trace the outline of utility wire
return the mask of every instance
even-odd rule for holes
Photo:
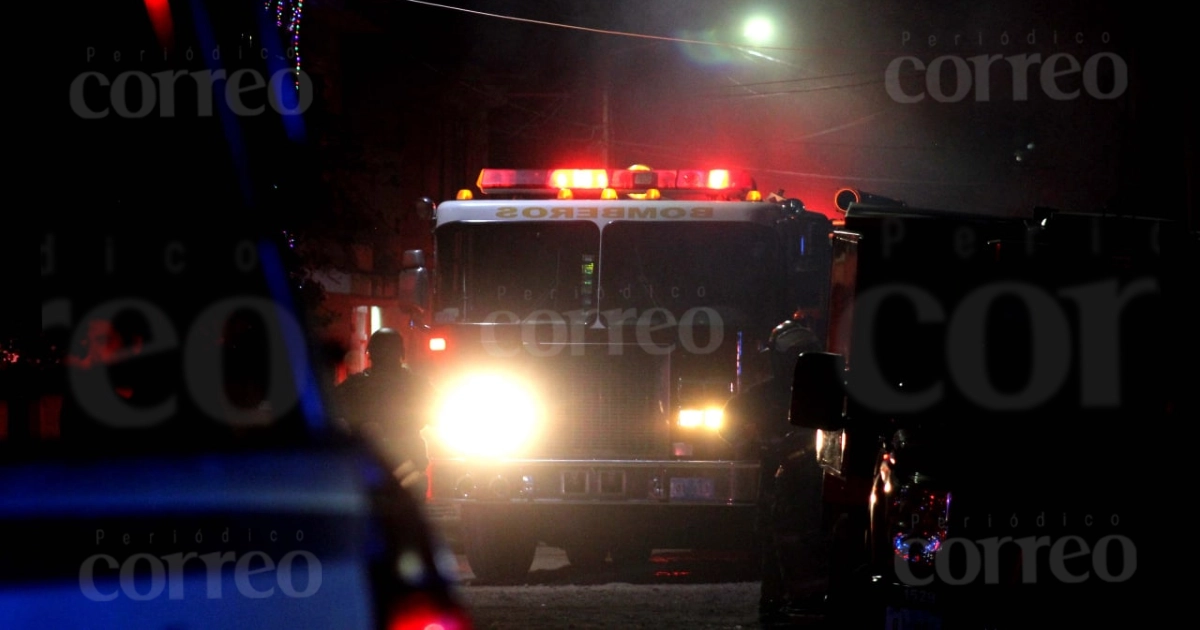
[[[782,95],[854,88],[882,84],[886,80],[871,80],[857,83],[792,89],[793,90],[781,90],[766,92],[719,94],[706,95],[707,98],[759,98]],[[729,86],[732,87],[741,87],[739,86]]]
[[[435,3],[422,0],[404,0],[411,3],[500,19],[595,33],[688,44],[715,46],[747,52],[751,49],[796,51],[817,50],[841,50],[839,49],[821,49],[769,46],[752,46],[720,42],[705,41],[603,29],[599,29],[485,12]],[[711,95],[713,97],[736,98],[759,98],[769,96],[861,87],[883,83],[883,79],[843,85],[824,86],[767,92],[757,92],[734,94],[727,93]],[[731,86],[719,86],[715,89],[737,88],[741,89],[755,86],[819,80],[869,74],[876,71],[859,71],[793,79],[747,83]]]
[[[475,15],[526,23],[594,33],[696,45],[713,46],[734,49],[778,50],[783,51],[820,51],[865,52],[859,49],[801,48],[793,47],[745,45],[723,42],[718,42],[688,39],[639,33],[593,28],[484,12],[420,0],[405,0],[406,2],[438,8],[458,11]]]
[[[962,182],[939,180],[922,180],[898,178],[886,178],[855,175],[836,175],[730,165],[729,168],[748,171],[757,174],[770,174],[811,179],[829,180],[847,183],[858,182],[885,183],[958,187],[981,187],[1006,185],[1002,182],[988,182],[984,181]],[[673,147],[660,144],[640,143],[630,141],[614,140],[612,144],[637,149],[641,154],[662,157],[677,163],[683,163],[693,160],[698,149],[691,149],[684,147]],[[532,133],[525,136],[529,140],[543,139],[558,142],[585,143],[589,140],[578,138],[565,141],[559,136]],[[909,149],[909,147],[862,147],[884,149]],[[911,147],[918,150],[923,147]]]
[[[747,88],[751,87],[824,80],[865,75],[878,75],[878,70],[866,70],[864,71],[845,72],[790,79],[739,83],[735,81],[732,85],[725,85],[705,86],[720,92],[715,94],[704,94],[704,96],[751,96],[746,94],[729,94],[728,90],[739,88]],[[872,82],[834,86],[825,86],[818,88],[799,88],[793,91],[805,91],[815,89],[828,89],[840,87],[851,87],[870,84]],[[773,92],[756,92],[751,95],[764,95],[793,93],[792,89]],[[902,74],[912,76],[920,73],[913,70],[905,70]]]
[[[523,124],[507,132],[508,137],[514,137],[520,135],[533,125],[553,121],[569,100],[569,98],[561,98],[550,106]]]
[[[868,145],[848,143],[818,142],[806,142],[799,140],[788,140],[787,142],[803,146],[826,147],[833,147],[857,150],[892,150],[915,151],[947,151],[952,149],[942,146],[891,145]]]
[[[714,86],[714,89],[726,89],[772,85],[803,82],[863,75],[870,74],[878,74],[878,70],[869,70],[865,71],[847,72],[816,76],[777,80],[739,83],[732,85]]]
[[[803,178],[830,180],[842,182],[862,182],[969,187],[998,185],[998,182],[957,182],[941,180],[915,180],[911,179],[870,177],[855,175],[835,175],[731,165],[728,168],[743,170],[757,174],[772,174]],[[695,151],[686,148],[622,141],[617,140],[613,143],[637,148],[644,153],[685,161],[690,160]]]
[[[725,93],[704,94],[705,97],[728,98],[748,98],[839,89],[860,87],[885,83],[887,79],[875,79],[875,80],[846,84],[801,88],[763,92],[739,93]],[[793,79],[721,86],[715,88],[725,90],[755,86],[806,81],[813,81],[852,76],[872,74],[876,74],[876,71],[862,71],[860,72],[850,72]],[[904,74],[912,75],[917,73],[909,71]]]
[[[795,142],[825,135],[864,124],[884,113],[883,111],[879,111],[838,126],[815,132],[804,135],[789,141],[790,142]]]

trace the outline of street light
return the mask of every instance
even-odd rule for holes
[[[777,32],[777,20],[769,15],[757,14],[747,18],[743,24],[742,37],[745,45],[734,45],[733,48],[753,60],[770,62],[776,64],[796,68],[795,64],[790,63],[782,59],[768,55],[753,48],[776,45],[778,41]]]
[[[759,16],[755,16],[748,19],[745,23],[743,30],[743,35],[748,42],[753,45],[766,45],[772,43],[774,36],[774,25],[773,21],[765,17]]]
[[[753,48],[775,45],[778,38],[778,20],[767,12],[749,16],[743,23],[741,42],[726,41],[723,45],[756,62],[764,61],[779,65],[795,68],[794,64],[758,51]],[[601,160],[605,168],[614,168],[612,161],[612,148],[614,143],[613,124],[610,96],[613,79],[611,75],[612,57],[633,50],[658,45],[661,41],[649,42],[609,51],[596,57],[600,91],[599,97],[600,103]],[[727,63],[736,58],[725,56],[717,61]],[[727,18],[726,25],[736,24],[736,18],[731,19]],[[787,21],[783,20],[785,33]]]

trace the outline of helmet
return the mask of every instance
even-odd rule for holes
[[[774,353],[789,354],[796,357],[803,352],[813,352],[822,350],[821,345],[813,331],[794,320],[788,320],[774,327],[768,339],[768,348]]]
[[[789,373],[794,367],[797,357],[801,354],[807,352],[818,352],[822,350],[822,345],[812,330],[793,320],[788,320],[774,327],[769,337],[766,349],[770,352],[773,370],[777,376]]]
[[[792,214],[801,214],[805,209],[803,201],[793,198],[788,198],[782,202],[785,210]]]
[[[404,357],[404,344],[402,336],[396,330],[389,328],[380,328],[371,336],[366,349],[374,367],[399,363]]]

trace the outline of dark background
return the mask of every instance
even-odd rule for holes
[[[584,32],[430,7],[400,0],[305,2],[300,64],[313,80],[314,100],[302,118],[286,120],[268,108],[261,116],[198,116],[181,91],[178,116],[84,120],[70,108],[69,86],[82,72],[202,71],[215,45],[221,48],[220,68],[255,68],[267,76],[287,59],[284,29],[275,25],[259,0],[169,1],[174,37],[165,60],[139,51],[162,51],[146,8],[163,0],[70,1],[37,7],[37,20],[9,22],[37,42],[16,57],[8,124],[18,167],[6,216],[4,256],[13,291],[0,310],[0,341],[10,360],[0,363],[0,398],[14,402],[37,391],[41,358],[56,354],[39,339],[40,321],[26,277],[26,239],[42,241],[45,233],[69,234],[79,246],[56,252],[56,274],[39,276],[39,301],[62,296],[94,301],[124,295],[158,299],[186,326],[191,305],[228,292],[229,268],[214,264],[182,279],[165,277],[155,261],[167,239],[184,236],[214,262],[241,235],[323,244],[287,262],[297,270],[335,257],[342,242],[392,243],[394,251],[428,245],[411,202],[425,194],[440,201],[471,185],[481,167],[524,167],[646,163],[660,167],[743,167],[754,171],[763,190],[783,189],[819,212],[834,215],[834,191],[848,185],[922,206],[995,215],[1020,215],[1036,206],[1169,217],[1196,224],[1195,27],[1162,6],[1123,2],[779,2],[749,3],[706,0],[446,0],[446,4],[511,16],[708,42],[737,42],[739,22],[751,8],[772,11],[785,34],[778,50],[702,45]],[[892,59],[911,54],[928,63],[938,56],[1069,52],[1081,60],[1100,52],[1116,53],[1128,64],[1130,87],[1116,100],[1053,101],[1031,83],[1029,101],[1013,102],[1002,75],[993,76],[993,102],[896,104],[883,89],[884,70]],[[1166,428],[1146,450],[1127,451],[1126,437],[1114,434],[1111,452],[1097,453],[1098,475],[1147,474],[1148,487],[1170,474],[1171,444],[1185,444]],[[1169,522],[1182,523],[1150,489],[1146,506],[1167,523],[1156,550],[1141,550],[1148,563],[1163,564],[1178,554]],[[105,237],[118,238],[135,264],[112,284],[101,284]],[[1047,43],[1046,33],[1085,33],[1082,45]],[[237,47],[268,49],[270,60],[232,58]],[[984,37],[984,44],[945,45],[959,32]],[[607,137],[602,105],[606,90],[611,105]],[[931,34],[944,44],[921,47]],[[1036,44],[1018,44],[1032,30]]]
[[[395,251],[429,245],[412,203],[425,194],[440,201],[473,184],[479,168],[599,164],[750,168],[763,190],[780,189],[833,216],[832,192],[849,185],[923,206],[991,214],[1026,214],[1035,206],[1164,216],[1196,223],[1195,95],[1188,29],[1157,10],[1120,2],[886,3],[663,1],[449,0],[445,3],[487,13],[686,40],[737,44],[714,46],[558,28],[397,0],[304,2],[300,65],[312,80],[313,101],[302,117],[222,115],[219,98],[214,116],[197,116],[194,93],[179,91],[175,117],[81,119],[70,107],[69,86],[81,73],[98,70],[113,80],[119,73],[252,68],[267,76],[289,60],[286,32],[258,0],[210,1],[121,0],[55,3],[52,29],[33,53],[30,107],[9,113],[25,180],[5,227],[12,240],[29,238],[27,214],[45,231],[74,232],[100,247],[106,234],[152,249],[174,234],[265,234],[283,240],[391,243]],[[1129,87],[1119,99],[1053,101],[1032,80],[1029,101],[1013,101],[1007,75],[993,73],[991,102],[896,104],[884,91],[883,74],[890,60],[910,54],[930,63],[937,55],[1062,53],[1085,59],[1099,52],[1117,53],[1128,65]],[[0,312],[0,335],[10,347],[37,334],[38,318],[22,288]],[[782,35],[773,48],[750,49],[741,44],[740,23],[754,10],[773,15]],[[173,36],[164,60],[149,10],[169,5]],[[42,297],[92,283],[91,275],[42,277]],[[95,253],[81,250],[56,253],[80,258],[74,269],[95,271]],[[189,279],[190,284],[221,286],[218,271]],[[10,270],[27,268],[15,248],[5,248]],[[91,83],[88,103],[106,105],[106,94]],[[337,247],[314,247],[308,257],[318,260]],[[905,78],[908,92],[921,88],[919,76]],[[1085,44],[1066,43],[1069,33],[1083,33]],[[609,98],[609,125],[603,124],[604,93]],[[265,47],[269,61],[248,54]]]
[[[355,206],[347,214],[408,214],[411,198],[425,194],[441,200],[473,182],[479,166],[518,167],[594,163],[604,158],[603,94],[609,88],[611,165],[716,166],[750,167],[764,188],[785,187],[819,211],[831,212],[832,190],[850,184],[916,205],[1001,214],[1026,212],[1035,205],[1094,211],[1124,196],[1142,212],[1184,217],[1194,201],[1194,97],[1188,87],[1186,33],[1164,31],[1162,22],[1131,3],[917,3],[900,9],[888,3],[662,1],[546,1],[535,6],[510,0],[460,0],[444,3],[500,15],[690,40],[739,43],[742,19],[764,6],[782,31],[776,50],[700,45],[565,29],[393,0],[367,2],[312,0],[304,4],[301,65],[314,80],[315,99],[303,120],[303,140],[288,141],[278,116],[239,117],[235,124],[180,114],[175,118],[81,120],[60,100],[54,141],[59,169],[87,199],[163,198],[201,208],[207,199],[241,197],[232,167],[238,164],[257,188],[254,204],[278,200],[280,218],[297,222],[332,206]],[[54,73],[60,94],[80,71],[204,69],[200,59],[187,63],[182,51],[215,42],[225,50],[220,68],[251,67],[230,54],[252,36],[275,55],[283,51],[287,32],[274,28],[278,42],[268,42],[262,2],[171,2],[177,50],[170,61],[134,61],[133,49],[158,48],[144,2],[126,0],[68,9],[59,47],[68,62]],[[1081,62],[1100,52],[1116,53],[1128,66],[1129,87],[1119,99],[1055,101],[1044,94],[1032,72],[1028,100],[1014,102],[1004,61],[993,68],[990,102],[893,102],[884,91],[883,71],[896,56],[913,55],[928,63],[940,55],[1070,54]],[[204,6],[211,35],[196,29],[199,6]],[[924,76],[905,76],[905,91],[921,90]],[[321,182],[332,199],[298,189]],[[1064,89],[1079,87],[1077,75],[1060,81]],[[126,54],[120,63],[105,53],[119,50]],[[92,62],[85,61],[88,46],[98,51]]]

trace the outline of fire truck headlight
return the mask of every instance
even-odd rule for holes
[[[704,428],[712,430],[718,430],[722,426],[723,420],[723,410],[716,407],[711,407],[706,409],[682,409],[679,413],[678,423],[680,427],[687,428]]]
[[[503,376],[486,374],[469,377],[447,388],[439,406],[434,433],[444,446],[462,456],[504,457],[516,454],[534,435],[540,423],[541,410],[536,398],[525,384]]]

